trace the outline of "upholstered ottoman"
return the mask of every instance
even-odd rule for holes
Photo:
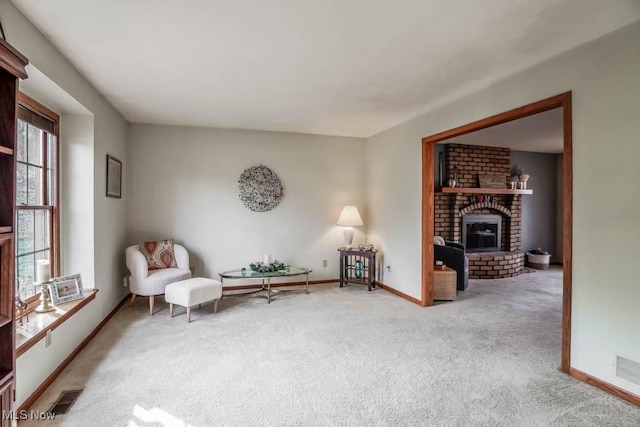
[[[176,282],[166,286],[165,291],[165,301],[170,304],[170,316],[173,317],[173,305],[176,304],[187,308],[187,322],[190,322],[191,307],[207,302],[214,301],[214,313],[217,312],[217,305],[222,296],[222,285],[219,281],[208,278],[193,278]]]

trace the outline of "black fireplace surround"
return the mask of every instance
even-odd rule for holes
[[[501,251],[501,215],[487,215],[467,214],[462,217],[462,241],[465,246],[467,252],[478,252]]]

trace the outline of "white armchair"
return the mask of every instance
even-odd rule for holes
[[[140,250],[138,245],[129,246],[126,250],[126,264],[130,273],[129,280],[130,291],[132,292],[131,304],[133,304],[137,295],[144,296],[149,296],[149,303],[150,315],[153,315],[154,307],[154,296],[164,294],[166,285],[179,281],[191,278],[191,272],[189,266],[189,254],[183,246],[174,243],[174,252],[177,268],[167,268],[155,270],[148,270],[147,260]]]

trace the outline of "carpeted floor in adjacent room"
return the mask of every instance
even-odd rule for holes
[[[57,417],[56,422],[22,422],[20,426],[194,426],[233,425],[437,425],[546,426],[550,425],[639,426],[640,408],[573,379],[559,371],[561,327],[561,271],[557,269],[492,281],[473,281],[456,302],[441,303],[431,308],[422,308],[380,289],[368,293],[365,287],[328,285],[312,287],[311,293],[281,293],[269,306],[263,298],[247,296],[222,299],[216,315],[208,304],[192,313],[192,324],[186,324],[183,309],[171,320],[165,303],[157,304],[157,314],[149,318],[146,301],[124,306],[44,394],[33,409],[47,410],[63,389],[85,389],[68,414]]]

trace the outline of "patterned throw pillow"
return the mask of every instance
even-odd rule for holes
[[[177,266],[175,259],[173,244],[173,239],[168,240],[141,242],[140,245],[140,250],[146,258],[149,270],[152,270],[168,268],[176,268]]]

